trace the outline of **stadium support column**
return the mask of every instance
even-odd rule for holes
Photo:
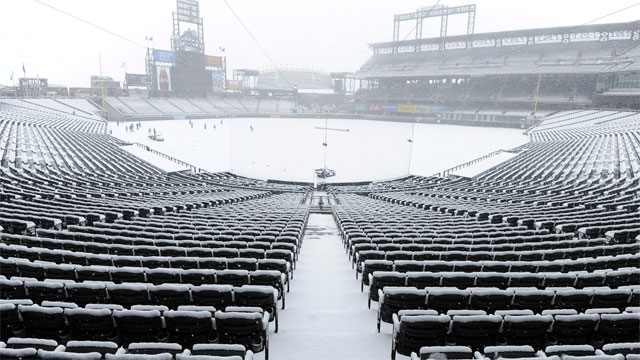
[[[448,19],[448,15],[444,13],[441,17],[440,37],[443,38],[447,36]],[[440,50],[445,50],[445,43],[446,42],[442,41],[439,46]]]

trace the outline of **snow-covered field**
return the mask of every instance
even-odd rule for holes
[[[170,120],[141,122],[141,129],[131,132],[125,131],[125,123],[109,125],[113,135],[127,141],[140,143],[209,171],[228,171],[255,178],[313,182],[313,170],[323,166],[324,148],[324,130],[318,129],[325,126],[325,119],[288,119],[268,118],[260,119],[232,118],[221,120]],[[421,175],[430,175],[500,149],[509,149],[527,142],[522,130],[425,124],[413,124],[360,120],[328,119],[328,127],[350,131],[328,131],[327,166],[338,174],[331,181],[336,182],[392,179],[410,174]],[[152,141],[147,137],[151,129],[161,132],[166,139],[162,142]]]

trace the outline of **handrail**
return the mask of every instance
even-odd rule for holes
[[[187,167],[194,173],[205,172],[204,170],[186,162],[163,153],[152,148],[148,146],[137,142],[133,142],[132,145],[136,145],[139,147],[156,155],[171,161],[183,166]]]
[[[433,175],[439,177],[446,177],[452,172],[469,166],[499,154],[505,152],[511,152],[513,151],[508,151],[500,149],[502,150],[497,150],[487,154],[483,156],[469,161],[451,168],[442,171]]]

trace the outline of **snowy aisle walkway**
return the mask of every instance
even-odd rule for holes
[[[309,220],[298,263],[291,286],[291,292],[287,294],[286,309],[279,314],[279,334],[270,333],[270,359],[275,360],[354,360],[358,359],[377,360],[390,359],[391,339],[391,326],[383,327],[383,334],[376,333],[376,303],[372,304],[372,310],[367,309],[367,294],[360,292],[360,286],[342,245],[338,230],[331,215],[311,214]]]

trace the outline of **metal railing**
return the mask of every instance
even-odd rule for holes
[[[146,145],[137,142],[131,143],[145,150],[163,158],[171,161],[185,167],[189,168],[191,172],[196,173],[203,172],[205,171],[191,164],[163,153],[152,148]]]
[[[498,150],[487,154],[483,156],[469,161],[451,168],[442,171],[433,175],[439,177],[447,177],[451,173],[455,171],[469,166],[475,164],[479,162],[487,159],[504,152],[513,152],[511,151],[502,150]]]

